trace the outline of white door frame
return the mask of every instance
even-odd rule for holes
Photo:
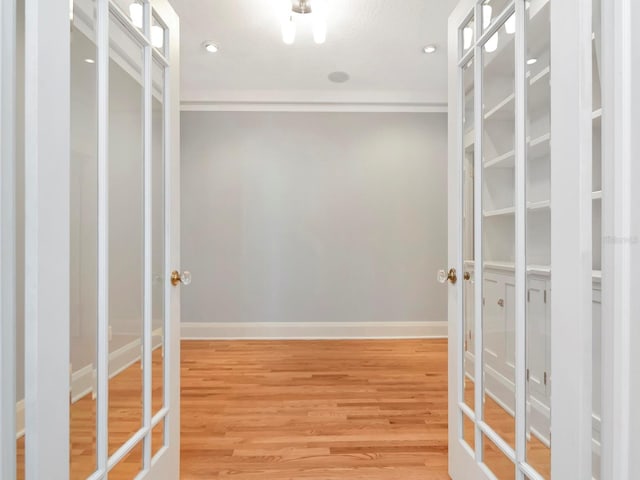
[[[602,385],[602,480],[631,479],[640,471],[640,412],[637,406],[640,401],[640,297],[640,284],[637,273],[640,269],[640,163],[640,149],[637,137],[640,130],[640,99],[638,86],[640,82],[640,32],[637,28],[640,17],[640,6],[636,0],[602,1],[603,66],[603,262]]]
[[[16,269],[15,250],[15,144],[16,102],[15,98],[16,44],[16,7],[15,0],[3,0],[0,5],[0,174],[0,377],[2,381],[0,385],[0,478],[13,479],[16,471],[16,383],[15,360],[16,356],[15,341],[16,321],[15,308],[15,275]]]
[[[554,201],[551,213],[551,256],[553,268],[552,283],[553,297],[551,331],[552,338],[551,357],[553,387],[551,425],[552,436],[552,478],[591,478],[592,407],[591,388],[592,216],[591,180],[592,169],[591,4],[583,0],[551,0],[551,70],[553,78],[551,92],[551,156],[556,160],[551,163],[551,197]],[[461,439],[462,429],[461,380],[464,370],[462,365],[463,351],[461,282],[449,288],[449,471],[454,480],[494,478],[482,463],[481,433],[490,433],[480,420],[475,437],[475,456]],[[479,14],[480,0],[462,0],[449,19],[449,76],[450,80],[449,107],[449,265],[462,273],[461,241],[462,209],[461,150],[463,142],[459,68],[468,55],[460,59],[458,47],[460,40],[459,28],[473,8]],[[516,169],[516,223],[517,227],[515,269],[521,292],[516,298],[516,436],[515,462],[518,466],[517,478],[539,478],[524,462],[524,424],[525,414],[524,349],[526,345],[524,322],[525,257],[523,232],[525,209],[525,171]],[[482,108],[482,85],[476,45],[475,106],[475,205],[481,205],[482,134],[477,120]],[[482,418],[482,284],[475,281],[476,371],[475,380],[477,417]],[[521,113],[525,103],[524,89],[516,85],[516,157],[524,159],[525,141]],[[516,0],[514,9],[519,17],[515,40],[516,52],[524,53],[524,0]],[[482,237],[480,227],[481,211],[475,222],[475,253],[481,252]],[[524,83],[524,68],[516,64],[516,84]],[[480,42],[496,30],[489,27],[484,33],[476,32],[475,39]],[[474,276],[481,278],[482,266],[476,257]],[[506,455],[510,449],[496,441]]]

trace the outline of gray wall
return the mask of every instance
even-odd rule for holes
[[[282,113],[247,113],[183,112],[182,117],[182,267],[192,271],[194,282],[182,292],[182,318],[183,322],[446,321],[446,289],[436,283],[436,270],[446,266],[447,241],[446,226],[446,114]]]

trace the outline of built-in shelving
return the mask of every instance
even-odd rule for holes
[[[545,134],[533,139],[534,140],[528,139],[527,159],[531,160],[543,157],[549,155],[550,149],[550,133],[545,133]],[[484,168],[513,168],[515,165],[515,151],[512,150],[489,160],[484,163]]]

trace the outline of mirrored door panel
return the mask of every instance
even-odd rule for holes
[[[97,111],[96,26],[96,2],[74,2],[71,17],[71,104],[70,209],[70,353],[71,375],[70,414],[70,478],[88,478],[97,468],[96,448],[97,408],[96,403],[97,325],[98,212],[97,208],[98,190],[97,136],[98,132]]]
[[[166,308],[165,290],[168,284],[165,271],[166,267],[165,262],[166,245],[164,240],[165,234],[165,142],[164,127],[165,123],[164,104],[164,89],[165,68],[156,61],[152,62],[152,135],[151,186],[152,202],[151,206],[152,240],[152,391],[152,415],[156,415],[164,405],[164,364]],[[153,442],[154,446],[163,442],[163,437],[154,429]]]
[[[551,169],[550,138],[551,77],[550,66],[550,3],[546,1],[532,3],[525,11],[526,43],[526,58],[522,60],[525,65],[526,75],[525,85],[527,118],[526,167],[526,266],[527,270],[526,311],[526,365],[527,369],[526,422],[526,460],[544,478],[550,478],[551,458],[550,444],[551,390],[550,314],[551,310],[551,222],[550,173]]]
[[[143,372],[141,359],[143,355],[144,279],[144,106],[144,49],[120,22],[112,17],[109,25],[110,47],[109,78],[109,139],[108,174],[109,196],[109,357],[109,454],[111,455],[143,426]]]
[[[503,24],[487,41],[482,48],[483,101],[482,124],[482,178],[483,248],[481,254],[483,265],[482,289],[483,293],[483,340],[484,420],[511,448],[515,448],[515,311],[516,288],[514,272],[515,252],[515,171],[514,167],[515,127],[515,65],[514,34]]]
[[[473,411],[475,407],[475,384],[474,380],[475,372],[475,281],[474,248],[474,196],[475,192],[474,183],[475,138],[474,119],[474,103],[475,99],[474,90],[474,64],[473,60],[463,67],[463,103],[464,107],[463,128],[464,138],[462,191],[463,195],[463,275],[462,280],[464,348],[464,372],[462,388],[464,402]]]

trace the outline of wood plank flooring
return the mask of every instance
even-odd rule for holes
[[[370,341],[265,341],[182,342],[182,479],[293,480],[367,479],[372,480],[448,479],[447,470],[447,344],[445,340]]]
[[[359,340],[352,341],[182,341],[182,398],[181,479],[270,480],[447,480],[447,340]],[[122,444],[140,423],[140,366],[137,362],[112,379],[110,385],[110,452]],[[85,479],[95,467],[95,402],[88,396],[71,406],[71,479]],[[488,398],[485,405],[487,420],[509,443],[513,443],[513,418]],[[488,442],[485,447],[485,461],[500,480],[514,479],[514,465],[494,446]],[[113,480],[131,480],[140,470],[141,450],[136,449],[108,475]],[[549,479],[549,450],[532,437],[527,457]],[[162,395],[160,349],[154,352],[153,387],[154,411],[160,408]],[[464,427],[465,438],[473,448],[473,425],[468,421]],[[152,450],[160,448],[162,431],[153,431]],[[24,438],[18,442],[19,465],[24,459]]]

